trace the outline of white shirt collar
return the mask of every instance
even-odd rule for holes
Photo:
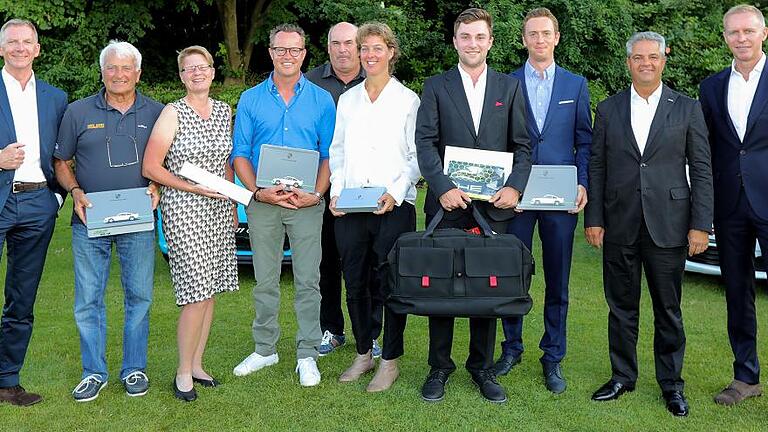
[[[11,85],[20,89],[22,84],[8,72],[4,66],[2,69],[2,78],[7,89]],[[24,91],[28,89],[36,90],[36,81],[34,71],[31,76]]]
[[[636,101],[641,101],[645,103],[653,104],[657,104],[661,97],[663,85],[660,83],[657,89],[653,91],[646,101],[646,99],[639,95],[635,89],[634,84],[631,85],[631,98]]]
[[[761,74],[764,67],[766,60],[766,56],[764,52],[760,59],[756,64],[752,70],[749,75],[753,77],[753,74]],[[736,64],[734,59],[731,66],[731,75],[741,75],[741,73],[736,70]]]
[[[478,78],[477,83],[473,83],[471,76],[463,68],[460,64],[457,66],[462,79],[462,81],[472,83],[474,84],[474,88],[479,86],[486,81],[487,76],[488,68],[487,64],[484,65],[484,69]]]

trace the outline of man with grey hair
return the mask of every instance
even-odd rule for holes
[[[145,148],[155,122],[163,107],[160,103],[146,97],[135,89],[141,73],[141,53],[128,42],[111,41],[102,51],[99,59],[104,87],[96,94],[74,102],[67,108],[59,131],[54,164],[58,182],[73,196],[72,247],[74,259],[74,315],[80,338],[82,365],[81,381],[71,393],[77,402],[94,401],[108,381],[106,357],[106,311],[104,296],[109,274],[113,243],[116,247],[121,267],[121,279],[125,295],[125,314],[123,340],[123,358],[120,378],[128,396],[142,396],[148,391],[149,381],[145,373],[149,328],[149,312],[152,299],[155,243],[154,231],[128,233],[89,238],[86,226],[86,208],[93,207],[87,195],[94,192],[146,187],[155,208],[158,200],[157,188],[142,176],[141,165]]]
[[[67,103],[66,93],[35,77],[32,61],[41,53],[36,30],[30,21],[11,19],[0,28],[0,53],[4,60],[0,82],[0,253],[7,242],[7,259],[6,282],[4,288],[5,302],[0,323],[0,401],[20,406],[28,406],[42,401],[41,396],[26,391],[19,384],[19,373],[22,367],[32,332],[34,304],[58,210],[61,204],[63,192],[56,181],[52,164],[57,132]]]
[[[322,257],[320,267],[320,290],[321,294],[320,321],[323,337],[318,350],[320,356],[327,355],[345,343],[344,326],[344,318],[342,310],[341,262],[335,239],[335,218],[326,206],[323,217],[322,238]],[[327,51],[330,61],[307,72],[306,78],[330,93],[336,103],[344,92],[362,82],[367,75],[361,66],[356,38],[358,27],[347,22],[339,22],[331,27],[328,33]],[[375,306],[373,337],[378,337],[382,329],[383,307]],[[381,349],[374,339],[373,353],[377,358],[381,353]],[[383,301],[380,297],[372,300],[383,306]],[[325,201],[330,203],[330,197],[326,192]]]
[[[682,280],[686,256],[706,251],[712,219],[713,196],[709,147],[704,119],[699,102],[666,87],[661,80],[666,60],[664,37],[652,31],[634,34],[627,43],[627,63],[632,79],[631,87],[607,99],[597,106],[589,170],[590,198],[585,211],[585,231],[588,242],[595,247],[603,247],[603,277],[605,296],[609,307],[608,328],[609,350],[612,372],[611,379],[591,395],[594,401],[612,400],[635,388],[638,372],[636,346],[638,335],[639,303],[641,292],[641,274],[644,270],[652,301],[654,316],[654,352],[656,377],[668,410],[675,416],[687,416],[689,408],[683,392],[684,382],[681,376],[685,347],[685,336],[680,305]],[[686,176],[686,165],[690,174],[690,186]]]
[[[753,6],[741,4],[730,8],[723,17],[725,42],[733,54],[732,66],[705,79],[700,85],[700,99],[708,128],[712,152],[715,200],[714,225],[723,279],[726,287],[727,317],[727,329],[734,358],[733,367],[733,381],[715,397],[715,402],[724,405],[734,405],[747,398],[761,395],[760,370],[757,352],[757,324],[755,304],[755,285],[753,256],[756,240],[764,253],[768,250],[768,181],[765,168],[768,163],[768,128],[764,115],[768,100],[768,73],[764,73],[766,58],[762,48],[768,34],[762,12]]]

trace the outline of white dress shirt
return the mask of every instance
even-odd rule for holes
[[[749,74],[748,81],[744,79],[741,73],[738,72],[735,67],[735,59],[732,63],[731,73],[728,85],[728,95],[727,106],[729,115],[741,142],[743,142],[746,130],[748,117],[761,74],[766,61],[766,57],[764,53],[761,58]]]
[[[37,103],[36,82],[34,72],[23,91],[20,83],[3,68],[2,77],[6,88],[16,135],[16,142],[24,144],[23,150],[25,154],[23,163],[14,173],[14,181],[27,182],[42,182],[46,180],[40,165],[40,142]]]
[[[636,91],[633,84],[631,87],[631,122],[632,130],[641,154],[642,155],[646,146],[650,128],[658,106],[661,97],[663,85],[659,84],[658,88],[649,96],[647,100],[640,96]]]
[[[398,205],[405,201],[415,205],[416,193],[415,185],[420,176],[416,154],[415,137],[416,116],[420,101],[417,95],[394,78],[390,79],[375,101],[371,102],[365,87],[367,80],[342,94],[338,103],[334,136],[329,151],[330,156],[329,163],[331,174],[331,196],[339,196],[344,188],[385,187],[387,192],[393,197]]]
[[[479,77],[476,84],[473,84],[472,78],[470,76],[459,63],[458,68],[462,81],[466,97],[469,104],[471,114],[476,134],[479,132],[479,127],[484,101],[488,69],[487,64]]]

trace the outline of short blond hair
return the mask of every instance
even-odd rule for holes
[[[740,4],[730,8],[723,16],[723,26],[725,30],[725,25],[726,19],[732,15],[740,13],[751,13],[756,17],[763,27],[765,27],[765,19],[763,13],[757,7],[747,4]]]
[[[198,54],[203,56],[207,60],[208,65],[213,66],[214,62],[213,58],[209,51],[205,48],[201,46],[197,45],[193,45],[183,49],[179,53],[177,59],[178,66],[179,72],[183,72],[183,61],[188,57],[192,55]]]
[[[356,42],[359,50],[364,40],[370,36],[380,36],[389,49],[393,49],[394,55],[389,61],[389,70],[390,74],[393,72],[395,65],[401,54],[398,39],[390,27],[384,23],[371,21],[373,22],[367,22],[360,26],[357,32],[356,38]]]

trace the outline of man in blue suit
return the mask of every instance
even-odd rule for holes
[[[539,345],[544,353],[541,359],[546,388],[554,393],[562,393],[567,386],[559,365],[566,353],[566,322],[568,303],[568,287],[575,227],[579,213],[587,203],[587,183],[588,163],[592,138],[590,102],[586,79],[557,66],[554,61],[554,49],[559,40],[558,20],[547,8],[537,8],[530,11],[524,19],[522,40],[530,55],[525,65],[512,74],[522,83],[526,95],[527,117],[527,130],[531,140],[532,164],[557,165],[576,165],[578,175],[577,209],[569,212],[547,211],[524,211],[511,220],[507,232],[514,234],[531,249],[534,226],[538,223],[542,246],[545,281],[544,334]],[[523,318],[502,319],[506,341],[502,341],[502,353],[495,365],[496,375],[506,375],[513,366],[520,362],[523,350],[522,332]]]
[[[753,6],[739,5],[728,10],[724,17],[724,38],[734,57],[731,67],[705,79],[700,86],[701,104],[709,132],[714,183],[714,225],[722,272],[726,287],[727,315],[727,327],[734,358],[733,366],[734,380],[715,397],[715,402],[726,405],[734,405],[749,397],[761,395],[762,390],[759,380],[759,366],[756,344],[755,290],[753,256],[756,239],[764,252],[768,250],[768,174],[768,75],[765,71],[766,57],[761,47],[768,34],[762,12]]]
[[[5,241],[8,249],[4,307],[0,324],[0,401],[26,407],[42,400],[41,396],[27,392],[19,384],[19,373],[22,367],[32,331],[34,303],[55,221],[63,194],[55,179],[52,160],[59,125],[67,104],[67,97],[64,92],[36,78],[31,65],[41,51],[34,24],[27,21],[12,19],[4,24],[0,30],[0,54],[5,59],[0,82],[0,194],[0,251]]]

